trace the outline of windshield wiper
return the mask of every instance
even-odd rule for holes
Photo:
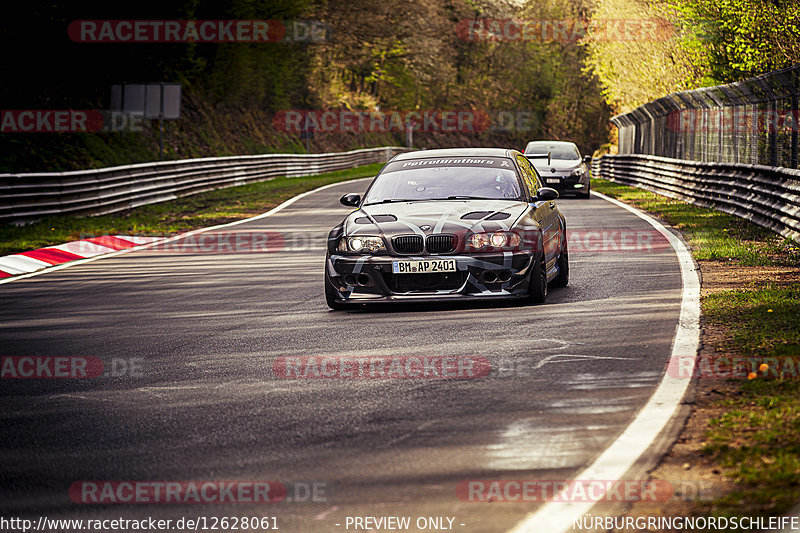
[[[377,202],[373,202],[363,205],[374,205],[387,203],[404,202],[420,201],[420,199],[385,199]]]
[[[492,200],[496,200],[500,198],[497,198],[483,197],[464,195],[451,195],[444,199],[450,200],[459,199],[471,199]]]
[[[411,202],[436,201],[447,200],[466,200],[470,199],[483,200],[503,200],[503,198],[497,198],[462,195],[453,195],[445,198],[427,198],[405,199],[385,199],[377,202],[373,202],[363,205],[375,205],[388,203]]]

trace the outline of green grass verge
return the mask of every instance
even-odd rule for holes
[[[722,326],[737,325],[731,335],[731,344],[727,348],[745,354],[760,357],[769,355],[790,356],[800,356],[800,286],[793,283],[783,286],[765,280],[763,285],[755,288],[744,290],[725,291],[708,295],[703,299],[703,316],[709,324]]]
[[[766,381],[754,380],[742,388],[741,394],[725,402],[728,411],[724,416],[711,421],[712,428],[707,436],[711,441],[704,453],[712,454],[734,479],[738,489],[713,502],[713,513],[718,516],[770,516],[784,514],[791,510],[798,500],[798,484],[800,480],[800,446],[797,439],[800,428],[800,384],[796,381]],[[743,441],[739,437],[748,430],[754,433]]]
[[[691,245],[694,256],[697,260],[737,261],[746,266],[785,265],[796,265],[800,263],[800,246],[792,241],[740,218],[711,209],[696,206],[662,196],[646,191],[604,180],[592,180],[592,189],[656,215],[672,226],[680,230]]]
[[[707,323],[728,328],[735,326],[724,352],[743,357],[753,357],[768,364],[769,368],[756,373],[757,377],[742,383],[737,394],[721,401],[726,414],[710,421],[704,453],[711,455],[722,465],[738,484],[737,490],[714,502],[715,514],[730,516],[786,513],[800,498],[800,384],[798,362],[800,358],[800,283],[780,287],[768,282],[761,287],[740,291],[727,291],[713,294],[703,298],[703,314]]]
[[[314,176],[286,178],[280,177],[267,181],[223,189],[142,207],[120,213],[91,217],[53,216],[24,226],[0,225],[0,256],[39,248],[80,239],[88,235],[169,235],[198,228],[234,221],[261,213],[300,193],[331,183],[375,175],[383,165],[379,163]]]
[[[791,280],[778,283],[756,277],[757,281],[739,289],[708,294],[702,298],[702,314],[705,327],[717,328],[726,333],[721,345],[716,347],[722,356],[767,359],[772,367],[750,379],[736,382],[732,392],[718,402],[726,414],[710,420],[703,452],[713,458],[737,484],[737,490],[711,502],[704,511],[717,516],[770,516],[787,513],[800,499],[800,370],[797,363],[800,358],[800,282]],[[743,268],[765,266],[799,266],[800,256],[797,244],[740,218],[657,195],[653,193],[603,180],[593,180],[592,187],[598,191],[651,213],[680,230],[688,241],[697,260],[734,262]]]

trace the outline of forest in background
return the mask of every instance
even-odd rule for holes
[[[183,86],[183,115],[178,121],[164,121],[166,159],[272,152],[305,152],[304,140],[294,132],[283,132],[273,126],[274,113],[294,109],[307,110],[340,109],[376,111],[461,110],[524,112],[526,122],[477,132],[414,132],[414,147],[471,146],[483,145],[522,148],[531,138],[572,138],[587,152],[608,141],[610,113],[594,76],[583,69],[584,51],[578,42],[517,42],[465,39],[455,31],[462,21],[485,18],[582,19],[588,17],[589,3],[554,0],[526,4],[503,0],[411,0],[400,2],[377,2],[373,0],[234,0],[225,4],[203,0],[167,3],[145,0],[135,3],[110,3],[102,8],[80,6],[80,2],[23,3],[8,7],[11,12],[2,22],[2,39],[7,72],[15,73],[2,83],[2,109],[108,109],[110,85],[122,82],[180,81]],[[71,21],[85,19],[258,19],[292,21],[321,21],[330,30],[324,42],[233,43],[229,44],[82,43],[70,41],[66,30]],[[156,123],[145,121],[143,133],[0,133],[0,171],[63,170],[156,160],[158,133]],[[384,145],[406,145],[404,132],[317,132],[310,144],[312,153]]]
[[[477,146],[523,147],[528,140],[546,138],[573,140],[587,153],[614,139],[609,117],[676,90],[737,80],[798,61],[798,7],[793,0],[411,0],[379,3],[373,0],[233,0],[223,5],[209,0],[160,1],[144,0],[132,4],[110,3],[100,8],[75,2],[32,2],[10,5],[0,27],[6,75],[0,87],[1,109],[108,109],[111,85],[126,82],[181,82],[183,89],[182,118],[164,122],[165,159],[281,152],[305,152],[305,142],[298,133],[276,128],[275,117],[289,110],[343,110],[375,112],[435,110],[464,110],[526,118],[475,132],[414,132],[414,147]],[[277,43],[84,43],[71,41],[66,30],[72,21],[85,19],[268,20],[322,24],[326,38],[316,41],[288,39]],[[145,120],[143,131],[108,133],[0,133],[0,172],[82,169],[155,160],[158,154],[158,123]],[[556,39],[544,32],[527,39],[490,35],[507,20],[573,22],[574,29],[597,20],[659,20],[668,30],[655,39],[615,39],[591,33]],[[309,144],[312,152],[335,151],[382,145],[406,145],[403,131],[317,132]],[[464,23],[501,20],[500,26],[487,25],[488,38],[464,38]]]
[[[674,92],[734,82],[800,63],[800,3],[796,0],[598,0],[593,10],[593,16],[602,19],[619,19],[634,18],[663,20],[669,22],[668,30],[657,39],[620,42],[590,38],[585,41],[588,68],[600,81],[607,102],[615,113],[627,112],[647,102]]]

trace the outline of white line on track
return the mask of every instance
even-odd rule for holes
[[[699,342],[700,292],[700,282],[695,263],[684,243],[657,220],[623,203],[599,193],[591,192],[596,196],[627,210],[650,224],[669,241],[677,256],[679,262],[683,287],[679,320],[667,369],[674,370],[680,368],[680,373],[666,372],[657,388],[647,403],[621,435],[587,468],[575,476],[577,480],[603,480],[607,482],[621,480],[626,473],[647,450],[677,412],[690,381],[686,376],[692,376]],[[567,502],[565,497],[554,496],[553,501],[547,502],[526,517],[512,529],[509,533],[564,533],[571,530],[573,522],[580,519],[591,510],[595,502]]]
[[[269,211],[252,217],[223,224],[199,229],[160,240],[147,244],[110,253],[73,261],[65,263],[31,273],[0,279],[0,285],[44,274],[97,260],[124,254],[185,238],[200,233],[241,224],[271,216],[279,212],[299,200],[313,193],[328,189],[341,184],[366,179],[372,179],[372,177],[359,178],[332,183],[300,194],[287,200]]]

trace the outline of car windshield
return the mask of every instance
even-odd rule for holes
[[[580,155],[575,145],[567,144],[530,143],[527,147],[525,153],[528,154],[547,154],[549,151],[551,155],[551,159],[568,160],[580,160]]]
[[[371,186],[364,200],[364,205],[400,201],[411,201],[453,199],[495,199],[518,200],[522,197],[519,181],[510,160],[491,161],[491,166],[439,165],[434,164],[410,168],[399,165],[403,162],[391,163],[376,179]],[[509,168],[496,168],[502,165]]]

